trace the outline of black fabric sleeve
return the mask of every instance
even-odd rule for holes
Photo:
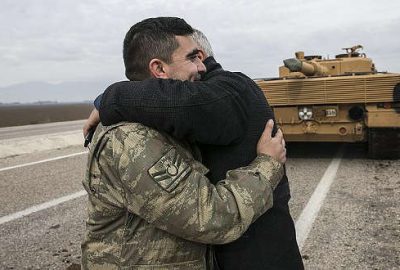
[[[240,141],[247,129],[247,105],[240,92],[245,83],[242,78],[234,73],[222,70],[216,62],[211,61],[210,70],[206,75],[206,80],[192,82],[167,79],[149,79],[142,81],[125,81],[116,83],[108,87],[101,98],[99,110],[101,122],[105,125],[109,125],[123,121],[138,122],[150,127],[166,132],[179,139],[186,139],[205,144],[226,145]]]
[[[99,97],[98,95],[94,101],[94,107],[98,110],[99,110],[101,101],[102,99],[102,95],[104,94],[100,94]]]

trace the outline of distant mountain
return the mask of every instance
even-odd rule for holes
[[[94,100],[97,95],[103,92],[113,81],[76,81],[74,82],[66,82],[54,84],[43,82],[31,82],[12,85],[5,87],[0,87],[0,103],[32,103],[44,101],[47,102],[77,102],[90,101]]]

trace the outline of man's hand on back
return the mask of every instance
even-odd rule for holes
[[[94,130],[100,122],[99,112],[96,108],[94,109],[93,109],[89,117],[86,121],[83,127],[83,133],[84,137],[86,137],[91,129],[93,129]]]
[[[279,129],[275,136],[272,138],[272,132],[274,124],[273,120],[269,120],[267,123],[265,128],[258,142],[257,147],[257,154],[264,154],[268,155],[272,157],[281,163],[286,163],[286,153],[285,142],[282,131]]]

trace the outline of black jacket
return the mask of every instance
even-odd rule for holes
[[[207,69],[202,81],[194,82],[159,79],[150,79],[139,82],[121,82],[111,85],[104,93],[101,100],[99,110],[102,123],[108,125],[123,121],[130,121],[139,122],[159,130],[165,131],[179,139],[186,139],[199,145],[202,156],[202,161],[210,170],[208,177],[214,183],[224,178],[228,170],[247,165],[256,157],[256,145],[268,119],[274,119],[273,112],[259,87],[249,78],[243,74],[225,71],[221,67],[211,56],[204,61]],[[230,244],[215,247],[217,260],[222,269],[303,269],[300,255],[295,238],[294,225],[289,212],[288,203],[290,196],[288,181],[285,175],[274,192],[274,206],[256,221],[240,239]]]

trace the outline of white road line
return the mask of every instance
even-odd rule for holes
[[[0,218],[0,225],[5,223],[11,221],[18,219],[36,212],[50,208],[57,205],[65,202],[71,200],[78,198],[87,194],[85,190],[81,190],[81,191],[62,197],[46,202],[45,203],[33,206],[22,211],[17,212]]]
[[[336,176],[341,160],[344,150],[343,145],[338,151],[325,172],[318,185],[314,191],[310,199],[297,220],[295,225],[296,229],[296,236],[298,244],[300,251],[301,251],[310,232],[313,224],[325,199],[330,187],[334,180]]]
[[[27,163],[22,164],[8,167],[2,168],[0,168],[0,172],[3,171],[19,168],[29,166],[34,165],[51,161],[67,158],[84,154],[88,153],[89,152],[86,151],[82,152],[66,155],[53,158],[43,160]]]

